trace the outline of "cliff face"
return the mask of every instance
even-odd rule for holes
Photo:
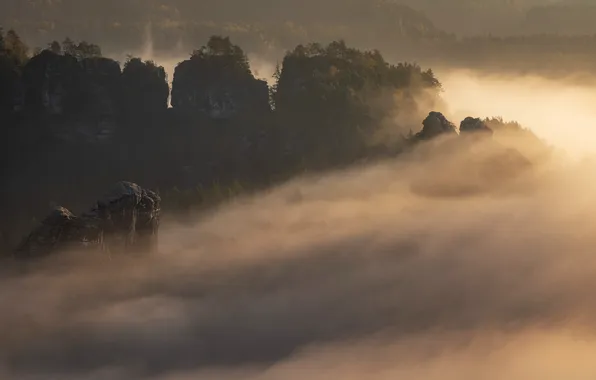
[[[228,119],[248,111],[255,112],[267,112],[269,108],[269,96],[267,83],[254,77],[248,68],[246,60],[241,51],[237,53],[226,52],[211,52],[205,53],[196,53],[189,59],[180,63],[176,68],[173,79],[172,96],[172,105],[175,109],[187,112],[202,113],[217,119]],[[226,49],[235,49],[226,45]]]
[[[86,58],[79,60],[72,56],[57,54],[48,50],[45,50],[31,59],[24,67],[22,80],[25,92],[25,102],[24,107],[29,111],[50,115],[67,115],[79,113],[84,113],[96,117],[115,116],[115,98],[120,72],[120,68],[117,62],[106,58]]]
[[[116,109],[118,89],[121,74],[119,64],[114,60],[98,57],[78,59],[70,55],[64,55],[46,50],[30,59],[24,67],[19,87],[23,89],[22,104],[14,108],[24,110],[28,116],[33,115],[41,119],[56,118],[62,121],[56,125],[48,125],[53,136],[63,140],[88,141],[103,141],[109,138],[115,127]]]
[[[29,234],[25,237],[14,253],[15,258],[24,259],[41,257],[70,249],[82,250],[87,248],[112,252],[117,251],[129,253],[133,252],[146,253],[153,251],[157,248],[157,236],[159,225],[161,198],[154,192],[127,181],[121,181],[115,185],[111,191],[95,203],[89,211],[77,216],[64,207],[57,207]]]
[[[165,110],[168,106],[169,88],[164,68],[156,65],[150,61],[143,62],[140,58],[134,58],[129,60],[125,63],[120,82],[120,110],[122,114],[134,117],[140,113],[146,112],[161,111]]]
[[[80,69],[79,86],[83,96],[84,106],[85,113],[92,117],[105,118],[111,118],[115,117],[117,112],[116,107],[121,72],[119,64],[115,61],[107,58],[86,58],[79,62]]]
[[[73,57],[67,56],[62,56],[46,50],[30,59],[23,69],[22,81],[24,90],[24,109],[28,112],[50,115],[61,115],[67,110],[68,104],[67,94],[75,92],[77,60]]]

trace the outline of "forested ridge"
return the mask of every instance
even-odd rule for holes
[[[589,71],[596,61],[593,47],[596,30],[591,20],[596,16],[596,7],[588,1],[562,1],[552,4],[530,0],[507,0],[481,1],[457,0],[443,1],[377,0],[273,1],[263,0],[240,3],[233,1],[189,1],[131,0],[98,2],[94,0],[71,1],[67,0],[54,1],[37,0],[33,1],[6,1],[0,7],[0,25],[18,30],[34,49],[45,45],[47,41],[63,39],[67,35],[98,43],[108,55],[125,51],[137,51],[145,45],[150,33],[153,52],[166,56],[184,53],[202,44],[212,35],[227,35],[247,52],[275,59],[298,45],[316,41],[326,44],[341,39],[359,49],[377,48],[391,61],[409,60],[433,67],[442,64],[452,67],[480,68],[504,71],[567,72],[570,64],[577,71],[581,69]]]
[[[286,53],[276,72],[273,86],[254,77],[245,52],[229,38],[215,35],[176,66],[170,92],[165,69],[153,62],[130,56],[123,64],[103,56],[101,46],[89,42],[67,39],[48,43],[44,49],[32,52],[14,30],[0,33],[0,105],[3,137],[1,153],[3,218],[0,222],[3,249],[10,249],[53,205],[64,204],[76,212],[87,207],[97,195],[98,190],[122,179],[134,181],[159,191],[164,201],[164,209],[182,216],[202,207],[209,207],[234,195],[264,188],[299,174],[340,168],[364,161],[392,157],[439,128],[435,117],[418,133],[422,121],[432,110],[441,108],[441,83],[431,70],[412,63],[389,64],[378,50],[364,51],[349,46],[339,39],[326,45],[315,43],[299,45]],[[494,129],[512,130],[529,134],[521,126],[494,119],[485,121]]]

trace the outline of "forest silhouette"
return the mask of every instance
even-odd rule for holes
[[[441,83],[431,70],[412,63],[389,64],[378,50],[364,51],[347,46],[342,40],[325,45],[317,44],[299,45],[287,53],[278,67],[273,85],[254,77],[246,54],[227,37],[213,36],[205,44],[176,66],[170,90],[165,69],[153,62],[130,56],[122,66],[117,61],[103,56],[100,46],[84,41],[76,42],[67,37],[63,42],[54,41],[31,56],[28,48],[14,30],[0,35],[2,92],[0,107],[4,124],[2,167],[6,184],[3,188],[3,247],[8,251],[54,205],[67,203],[70,210],[80,211],[90,203],[98,190],[122,179],[135,181],[163,193],[164,209],[185,213],[214,204],[233,195],[264,188],[301,174],[342,168],[362,161],[392,157],[402,152],[420,136],[417,132],[429,112],[441,108]],[[518,132],[539,141],[519,124],[487,119],[497,129]],[[383,135],[388,121],[392,123],[390,136]]]

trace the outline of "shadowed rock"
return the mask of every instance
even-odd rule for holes
[[[134,251],[151,251],[156,248],[160,211],[160,198],[155,192],[142,188],[133,182],[122,181],[117,184],[83,216],[89,225],[97,226],[97,230],[101,231],[101,248],[110,252],[117,250]]]
[[[65,208],[60,207],[55,210],[34,230],[27,236],[15,252],[15,256],[19,258],[41,257],[70,248],[86,249],[90,248],[110,252],[150,252],[156,250],[160,211],[160,197],[154,192],[143,188],[131,182],[121,181],[88,211],[77,217]]]
[[[188,112],[196,112],[206,114],[215,119],[227,119],[247,111],[256,112],[267,112],[269,108],[269,95],[267,83],[254,77],[250,70],[247,57],[239,47],[231,43],[229,38],[212,37],[206,46],[194,52],[191,58],[180,63],[175,70],[172,87],[172,106],[176,109]]]
[[[467,117],[460,123],[460,134],[464,135],[485,136],[489,137],[493,135],[492,129],[488,127],[486,123],[479,118]]]
[[[57,207],[25,238],[15,252],[15,256],[19,258],[29,258],[46,256],[55,252],[79,245],[83,246],[85,238],[84,225],[82,220],[63,207]]]
[[[25,107],[28,112],[40,113],[50,115],[61,115],[73,108],[71,106],[76,98],[79,98],[76,83],[79,76],[79,65],[75,57],[57,54],[48,50],[44,50],[39,54],[30,59],[24,68],[23,75],[23,80],[25,87]]]
[[[426,140],[431,139],[443,134],[456,134],[456,130],[455,125],[448,120],[442,113],[433,111],[422,121],[423,126],[422,130],[415,135],[416,139],[421,140]]]
[[[492,139],[493,131],[481,119],[470,117],[465,118],[460,125],[460,135],[456,136],[454,126],[438,112],[431,112],[423,123],[423,130],[416,135],[417,139],[426,140],[448,133],[454,133],[456,138],[441,141],[427,147],[426,152],[430,171],[421,173],[420,177],[413,182],[412,189],[415,193],[425,196],[466,196],[487,193],[515,190],[515,182],[532,173],[533,163],[517,150],[501,144]]]
[[[70,55],[62,55],[45,49],[39,54],[30,59],[24,68],[23,79],[26,89],[25,107],[30,111],[39,112],[51,115],[60,115],[84,112],[90,117],[98,117],[113,116],[115,112],[115,97],[120,76],[120,68],[117,62],[107,58],[93,57],[78,59]]]

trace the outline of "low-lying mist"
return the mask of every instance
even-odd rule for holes
[[[198,219],[193,226],[164,223],[160,235],[160,253],[146,258],[96,257],[64,254],[20,268],[5,267],[0,288],[1,303],[0,376],[9,379],[148,379],[171,380],[202,379],[375,379],[440,380],[478,378],[491,380],[562,379],[593,379],[596,374],[596,306],[593,290],[596,286],[595,234],[596,204],[592,189],[596,182],[593,163],[556,163],[480,195],[432,197],[413,191],[413,184],[423,178],[440,191],[446,178],[465,182],[460,173],[467,163],[465,153],[439,149],[432,155],[424,148],[408,157],[317,177],[300,178],[268,192],[234,202]]]

